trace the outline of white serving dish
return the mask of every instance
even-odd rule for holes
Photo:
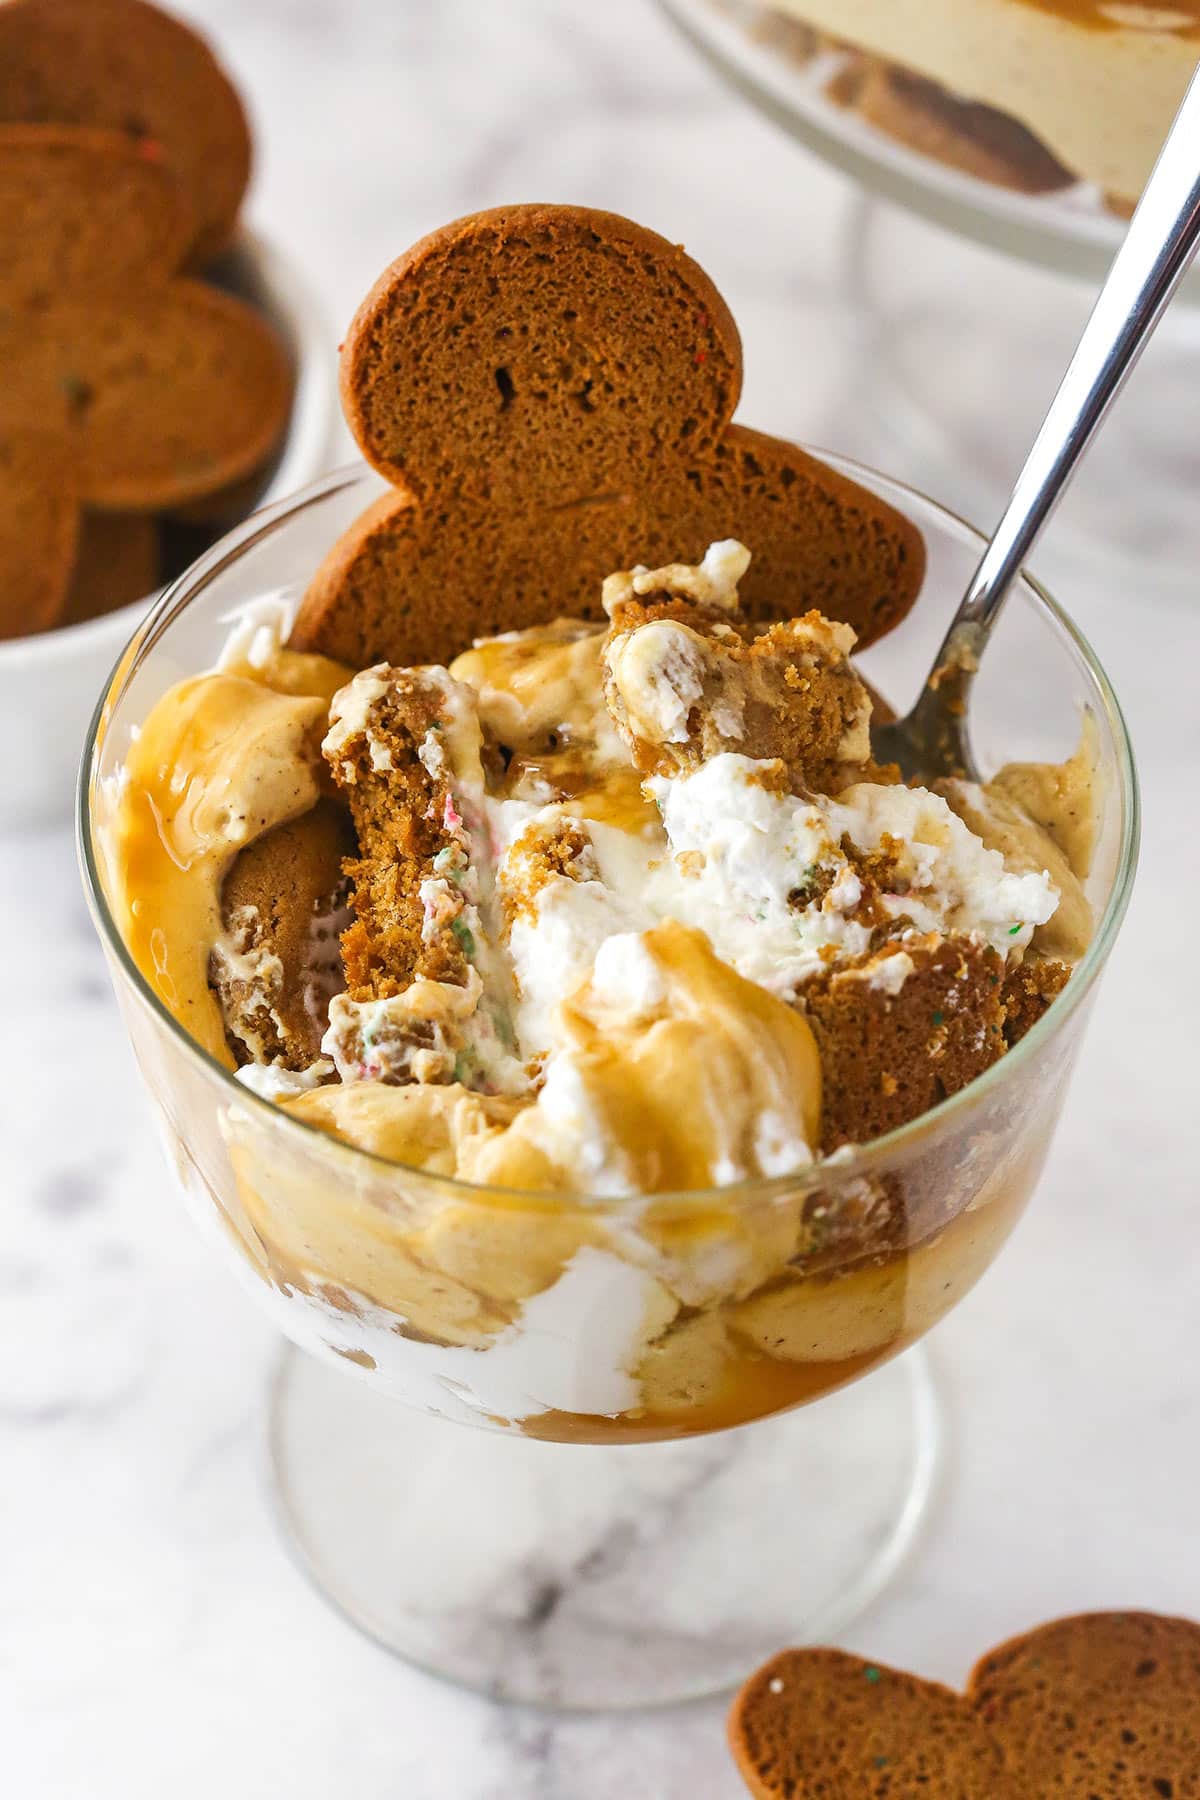
[[[0,829],[61,821],[69,815],[83,740],[98,698],[122,650],[156,595],[151,596],[93,620],[18,639],[0,640]],[[292,357],[296,381],[291,417],[270,482],[257,504],[266,505],[306,485],[329,468],[334,458],[338,423],[335,334],[327,324],[306,283],[293,264],[256,232],[244,231],[221,268],[221,284],[255,302],[280,332]]]

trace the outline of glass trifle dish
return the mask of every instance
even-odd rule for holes
[[[843,461],[755,438],[756,467],[783,459],[793,480],[708,491],[672,521],[626,495],[544,513],[539,555],[504,559],[478,522],[495,508],[460,496],[414,548],[412,488],[352,469],[247,522],[179,580],[132,643],[99,709],[81,780],[80,839],[89,892],[137,1056],[191,1208],[293,1344],[273,1392],[270,1445],[282,1511],[306,1566],[349,1615],[405,1656],[502,1696],[574,1705],[645,1704],[721,1689],[778,1644],[833,1632],[893,1573],[919,1522],[937,1458],[937,1405],[912,1346],[985,1271],[1028,1201],[1047,1150],[1094,983],[1121,920],[1133,871],[1137,813],[1128,741],[1107,681],[1071,624],[1031,581],[1016,589],[973,693],[972,734],[984,781],[908,787],[871,757],[870,718],[909,701],[980,547],[977,534],[916,493]],[[777,493],[796,488],[805,535],[781,538]],[[674,522],[679,561],[637,562],[630,541],[657,548]],[[473,533],[496,572],[485,586],[471,565]],[[381,340],[369,303],[349,341]],[[506,348],[512,393],[524,391],[520,354]]]

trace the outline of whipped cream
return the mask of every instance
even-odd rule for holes
[[[353,1311],[322,1298],[320,1277],[312,1277],[313,1292],[266,1290],[287,1335],[296,1337],[302,1320],[309,1348],[343,1358],[371,1357],[371,1378],[393,1388],[406,1402],[469,1424],[519,1422],[550,1411],[612,1417],[639,1405],[642,1394],[636,1372],[648,1345],[666,1329],[678,1311],[678,1302],[652,1274],[613,1253],[587,1246],[578,1250],[551,1285],[525,1302],[516,1320],[484,1347],[470,1348],[427,1343],[403,1336],[396,1328],[396,1315],[351,1292],[346,1297]]]
[[[236,672],[243,667],[258,672],[266,670],[290,636],[297,607],[296,597],[282,589],[246,602],[222,615],[219,622],[231,628],[218,658],[217,669],[223,672]]]
[[[1047,871],[1010,872],[998,850],[987,848],[941,796],[922,789],[861,783],[846,790],[836,802],[825,803],[830,832],[837,837],[844,832],[861,851],[879,851],[886,837],[904,890],[883,895],[883,904],[897,916],[908,915],[920,931],[952,931],[974,935],[1004,954],[1027,947],[1035,928],[1051,919],[1060,897]]]
[[[236,1071],[236,1078],[246,1087],[264,1099],[277,1101],[309,1092],[327,1082],[335,1073],[333,1063],[321,1057],[306,1069],[293,1071],[277,1063],[266,1064],[252,1063],[244,1065]]]

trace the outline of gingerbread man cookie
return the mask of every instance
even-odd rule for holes
[[[925,554],[918,530],[876,496],[791,444],[730,423],[741,389],[741,348],[734,320],[710,279],[679,247],[616,215],[572,207],[528,205],[475,214],[426,237],[387,270],[360,307],[342,348],[341,381],[345,413],[366,458],[392,484],[335,546],[311,584],[297,617],[292,642],[359,667],[381,659],[400,664],[449,660],[473,636],[573,615],[599,617],[601,580],[615,568],[700,558],[709,542],[734,536],[753,546],[754,560],[740,591],[751,619],[788,617],[812,607],[852,625],[864,645],[903,618],[921,586]]]
[[[1140,1800],[1195,1800],[1200,1793],[1200,1624],[1146,1613],[1095,1613],[1058,1620],[987,1652],[974,1670],[964,1693],[832,1649],[790,1650],[768,1661],[740,1690],[730,1716],[730,1742],[740,1771],[756,1800],[916,1800],[916,1796],[954,1795],[959,1800]]]

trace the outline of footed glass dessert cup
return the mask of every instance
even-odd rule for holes
[[[1064,762],[1088,731],[1101,813],[1087,891],[1096,922],[1090,948],[1048,1013],[984,1076],[911,1124],[784,1177],[693,1193],[588,1197],[484,1189],[372,1156],[281,1111],[207,1056],[166,1010],[140,972],[115,923],[108,844],[123,762],[142,721],[172,683],[214,665],[239,607],[280,590],[299,594],[326,549],[377,490],[374,476],[343,471],[243,524],[176,582],[130,644],[97,711],[80,778],[79,834],[86,884],[128,1030],[180,1185],[197,1220],[290,1341],[272,1395],[269,1440],[278,1507],[297,1554],[321,1588],[359,1625],[411,1661],[505,1698],[584,1708],[664,1703],[723,1689],[778,1646],[832,1636],[895,1574],[917,1531],[937,1468],[938,1412],[920,1351],[909,1350],[985,1272],[1029,1201],[1049,1145],[1097,981],[1125,912],[1136,857],[1138,800],[1128,738],[1108,681],[1073,624],[1031,579],[1017,584],[973,692],[973,743],[985,775],[1014,760]],[[862,674],[898,712],[907,708],[982,545],[977,533],[924,497],[843,459],[827,459],[907,514],[926,536],[925,590],[908,619],[858,660]]]

